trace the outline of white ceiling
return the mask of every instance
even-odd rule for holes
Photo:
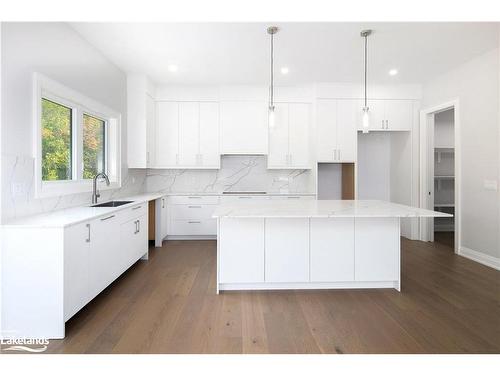
[[[281,28],[275,38],[275,59],[277,74],[276,83],[285,85],[312,82],[361,82],[363,75],[363,40],[359,34],[361,29],[370,28],[375,31],[368,40],[369,56],[369,80],[373,83],[421,83],[464,62],[498,46],[498,23],[277,23],[72,23],[71,26],[125,72],[145,73],[156,83],[195,84],[259,84],[268,82],[269,73],[269,36],[266,32],[267,25],[276,24]],[[284,76],[279,73],[280,66],[289,66],[289,74]],[[168,64],[176,64],[180,69],[174,73],[168,71]],[[398,68],[399,74],[393,77],[387,74],[390,68]]]

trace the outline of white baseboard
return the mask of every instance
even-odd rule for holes
[[[500,271],[500,258],[495,257],[461,246],[458,252],[459,256],[460,255],[477,262],[495,269]]]

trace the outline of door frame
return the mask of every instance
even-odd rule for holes
[[[454,159],[455,178],[454,191],[455,216],[454,225],[454,250],[457,254],[461,246],[461,149],[460,126],[460,110],[459,99],[457,98],[425,109],[420,110],[420,185],[419,204],[420,208],[434,210],[434,207],[430,207],[434,200],[433,188],[434,184],[433,179],[430,175],[434,168],[429,163],[434,161],[434,150],[429,146],[433,145],[433,135],[428,129],[434,129],[434,115],[450,109],[454,109]],[[433,220],[428,218],[421,218],[419,221],[419,239],[422,241],[433,241]],[[431,188],[432,196],[428,193]]]

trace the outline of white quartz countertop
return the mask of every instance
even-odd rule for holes
[[[100,207],[82,206],[59,210],[48,213],[19,218],[9,221],[1,226],[6,227],[48,227],[52,228],[57,227],[64,227],[69,226],[110,214],[135,205],[157,199],[165,195],[158,193],[147,193],[132,196],[115,198],[114,201],[132,201],[131,203],[116,207]],[[104,203],[104,201],[97,203]]]
[[[310,200],[290,201],[261,201],[248,203],[226,204],[219,205],[212,215],[216,218],[226,217],[233,218],[286,218],[301,217],[305,218],[320,217],[326,218],[329,217],[453,217],[450,214],[407,206],[384,201],[370,200]]]

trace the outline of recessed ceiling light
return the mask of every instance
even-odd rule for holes
[[[169,64],[171,65],[167,65],[169,66],[167,67],[169,72],[177,72],[178,70],[178,66],[174,64]]]
[[[281,73],[284,75],[288,74],[289,72],[289,68],[287,67],[282,67],[281,69]]]
[[[396,69],[392,69],[390,70],[389,71],[389,75],[394,76],[398,74],[398,70]]]

